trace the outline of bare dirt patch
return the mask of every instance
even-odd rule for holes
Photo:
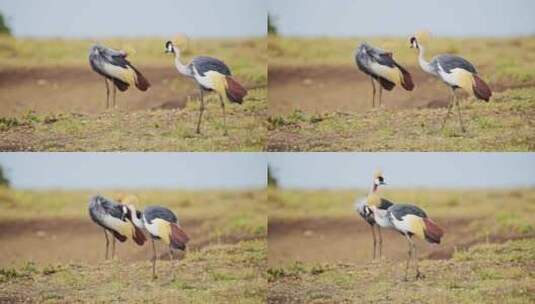
[[[364,223],[359,217],[348,218],[304,219],[290,220],[271,218],[268,224],[268,264],[272,266],[290,263],[295,261],[324,263],[329,262],[354,263],[367,263],[371,260],[373,246],[371,232],[368,224]],[[418,256],[430,259],[449,259],[456,249],[464,249],[487,240],[477,239],[470,227],[470,223],[475,219],[467,217],[468,218],[438,218],[434,219],[447,231],[440,245],[431,245],[422,241],[417,241]],[[401,261],[407,259],[407,241],[396,231],[382,229],[383,241],[383,256],[387,259],[393,261]],[[487,241],[500,243],[510,239],[517,239],[517,236],[508,235],[490,237]]]
[[[0,70],[0,88],[3,92],[0,96],[0,115],[7,116],[24,113],[30,110],[40,113],[63,112],[76,112],[90,114],[105,112],[106,90],[103,78],[88,67],[66,67],[56,68],[45,67],[41,68],[25,68]],[[133,87],[124,92],[117,91],[116,99],[118,108],[124,111],[133,111],[147,109],[160,109],[183,108],[190,97],[195,99],[198,95],[198,90],[192,81],[180,75],[173,66],[166,67],[150,66],[140,68],[152,85],[147,92],[142,92]]]
[[[14,220],[0,222],[0,265],[7,265],[19,262],[32,261],[38,263],[80,262],[91,263],[104,260],[105,250],[104,230],[89,220],[58,218],[48,219]],[[208,228],[203,221],[184,219],[181,224],[192,239],[189,248],[194,250],[218,243],[225,244],[235,244],[242,240],[253,238],[245,235],[230,237],[222,237],[215,239],[209,234]],[[125,261],[143,261],[148,259],[152,254],[149,237],[148,242],[142,247],[135,245],[130,239],[124,243],[116,242],[116,258]],[[163,259],[168,259],[168,248],[160,241],[156,241],[157,251]]]
[[[269,91],[270,113],[275,114],[286,114],[297,109],[307,112],[315,113],[334,112],[362,112],[372,108],[372,88],[370,78],[361,72],[354,66],[270,66],[268,73],[269,83]],[[383,106],[390,109],[425,108],[438,108],[447,107],[449,99],[449,89],[440,81],[430,76],[415,66],[408,66],[409,70],[415,83],[415,88],[412,92],[397,87],[390,91],[383,90]],[[503,83],[492,87],[495,92],[503,91],[508,88],[515,88],[519,87],[512,84]]]

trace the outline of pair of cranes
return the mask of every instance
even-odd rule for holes
[[[194,80],[198,86],[200,91],[200,109],[196,129],[197,134],[200,134],[202,117],[205,109],[204,102],[204,93],[214,91],[219,97],[221,107],[223,115],[223,122],[224,134],[227,135],[225,106],[224,99],[225,95],[230,102],[241,104],[244,98],[247,94],[247,90],[233,77],[229,68],[223,61],[212,57],[204,56],[199,56],[195,57],[187,64],[183,64],[180,56],[182,51],[188,47],[188,40],[185,36],[179,35],[174,40],[165,42],[165,52],[174,54],[175,58],[175,65],[179,73]],[[91,68],[105,79],[107,96],[106,101],[106,108],[109,109],[109,81],[112,81],[113,91],[113,107],[116,106],[115,102],[116,88],[122,91],[126,91],[130,86],[134,86],[142,91],[146,91],[150,86],[149,82],[138,69],[137,69],[126,59],[128,55],[126,51],[120,50],[116,50],[97,44],[91,47],[89,57],[89,61]]]
[[[439,244],[444,233],[442,228],[432,221],[422,209],[412,204],[405,204],[395,203],[379,196],[378,190],[381,185],[385,185],[383,174],[378,170],[374,175],[371,188],[367,197],[357,200],[355,208],[358,213],[370,226],[372,232],[373,242],[373,258],[375,259],[377,251],[380,257],[382,254],[382,241],[381,228],[391,229],[395,230],[405,237],[409,245],[409,249],[408,258],[405,270],[405,281],[407,279],[411,259],[415,261],[416,278],[424,277],[419,270],[415,244],[411,237],[415,236],[428,242]],[[376,229],[379,237],[378,241],[375,233]]]
[[[443,129],[455,105],[457,106],[459,123],[462,132],[466,131],[462,121],[461,106],[456,94],[456,89],[460,88],[470,94],[477,98],[488,102],[492,94],[488,85],[480,78],[476,69],[470,62],[463,58],[458,56],[448,54],[444,54],[433,57],[431,61],[427,62],[424,57],[425,51],[424,45],[427,41],[429,36],[428,32],[419,32],[409,39],[411,48],[416,48],[419,52],[418,60],[421,68],[427,73],[442,80],[450,89],[451,96],[447,112],[442,124]],[[397,85],[409,91],[414,90],[414,84],[409,72],[396,62],[393,58],[392,52],[387,51],[372,46],[366,43],[362,43],[357,49],[355,57],[356,64],[361,71],[370,76],[373,89],[372,105],[375,106],[375,97],[376,93],[375,82],[379,83],[379,105],[381,104],[382,94],[382,89],[391,90]]]
[[[185,250],[190,237],[182,230],[177,217],[172,211],[167,208],[159,206],[151,206],[147,207],[141,212],[135,208],[134,203],[138,203],[136,196],[127,196],[120,198],[117,203],[100,195],[96,195],[89,200],[89,215],[94,222],[103,228],[106,240],[106,260],[108,256],[109,243],[108,232],[113,236],[112,257],[114,257],[115,249],[115,240],[122,242],[131,239],[139,246],[143,246],[146,240],[143,230],[146,230],[151,237],[153,254],[152,259],[152,270],[153,278],[156,279],[156,250],[154,240],[159,239],[163,241],[169,248],[169,254],[173,259],[173,249]]]

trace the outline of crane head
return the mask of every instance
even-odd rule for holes
[[[171,41],[167,41],[165,45],[165,53],[175,53],[174,47],[172,42]]]
[[[410,40],[411,48],[415,48],[419,49],[419,45],[425,43],[429,40],[430,36],[430,32],[426,30],[416,32],[412,37],[411,35]]]
[[[384,178],[381,170],[379,169],[377,169],[374,174],[374,184],[377,185],[386,185],[385,181],[384,183]]]

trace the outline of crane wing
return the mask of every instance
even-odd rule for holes
[[[145,208],[143,213],[146,220],[150,223],[155,219],[162,219],[168,222],[175,223],[179,222],[175,214],[170,210],[166,208],[158,206],[150,206]]]
[[[414,215],[418,216],[422,218],[426,218],[427,216],[425,212],[423,210],[416,206],[407,204],[397,204],[388,209],[388,210],[397,220],[401,221],[404,216],[409,215]]]
[[[201,76],[205,76],[205,73],[211,71],[215,71],[227,76],[231,76],[231,72],[227,65],[222,61],[218,59],[210,57],[204,56],[199,56],[192,59],[191,63],[197,71]]]
[[[445,72],[450,73],[452,72],[450,71],[456,68],[460,68],[470,72],[477,75],[477,71],[473,65],[468,61],[461,57],[455,55],[445,54],[444,55],[440,55],[434,58],[433,61],[437,61]]]

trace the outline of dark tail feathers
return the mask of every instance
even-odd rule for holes
[[[119,233],[113,230],[112,231],[112,232],[116,239],[117,239],[121,242],[125,242],[127,239],[127,237],[122,235]]]
[[[226,76],[227,85],[226,94],[230,101],[235,102],[240,104],[243,102],[243,98],[247,95],[247,91],[243,86],[230,76]]]
[[[390,91],[395,87],[395,83],[391,82],[388,80],[384,78],[380,77],[376,78],[378,79],[383,88],[389,91]]]
[[[136,244],[141,245],[139,246],[143,245],[146,240],[146,238],[143,232],[138,227],[134,226],[135,232],[134,230],[133,239],[134,240]]]
[[[424,234],[425,237],[428,242],[440,244],[441,239],[444,233],[442,228],[440,227],[430,219],[428,218],[424,218],[423,220],[425,225]]]
[[[171,228],[170,245],[175,249],[185,250],[186,249],[186,245],[189,241],[189,237],[177,224],[171,223]]]
[[[480,99],[484,100],[488,102],[489,101],[492,94],[492,93],[489,87],[479,76],[475,75],[473,75],[474,81],[473,90],[476,97]]]
[[[129,84],[126,83],[118,79],[114,78],[112,78],[113,81],[116,87],[121,91],[125,91],[129,88]]]
[[[403,68],[399,66],[403,76],[402,87],[407,90],[410,91],[414,89],[414,84],[411,77],[410,73]]]
[[[149,82],[136,68],[131,65],[130,65],[133,70],[135,71],[136,75],[136,86],[139,90],[144,91],[145,91],[151,86]]]

